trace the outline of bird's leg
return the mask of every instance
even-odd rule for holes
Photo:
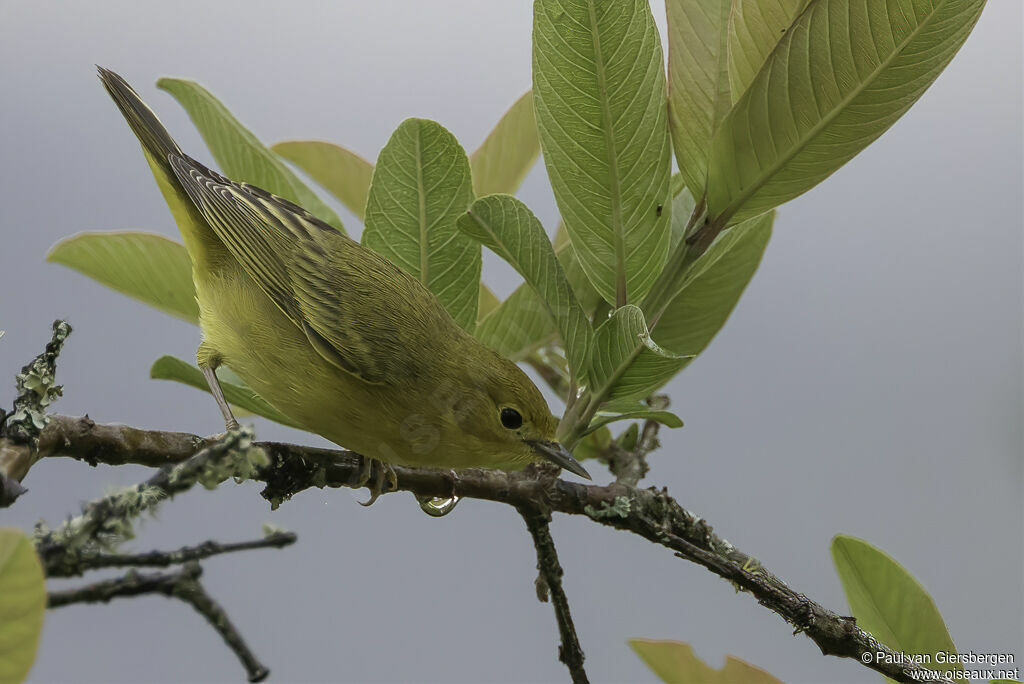
[[[225,398],[218,379],[215,372],[215,368],[207,365],[201,365],[200,368],[209,386],[210,390],[220,409],[224,418],[227,431],[237,430],[239,425],[232,412],[230,407]]]
[[[361,460],[360,468],[357,478],[356,487],[367,486],[370,493],[370,499],[365,502],[358,502],[364,506],[371,506],[383,492],[397,490],[397,476],[391,466],[380,460],[360,456]]]

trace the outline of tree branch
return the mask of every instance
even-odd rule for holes
[[[701,565],[754,595],[757,600],[814,641],[824,654],[856,659],[880,652],[895,658],[871,658],[866,666],[900,682],[943,681],[929,678],[928,672],[915,665],[899,665],[898,654],[858,627],[852,618],[839,616],[787,586],[753,558],[717,535],[703,519],[681,507],[664,489],[640,489],[620,483],[590,486],[551,478],[538,479],[529,473],[466,469],[453,478],[452,472],[394,466],[399,489],[422,496],[441,497],[459,496],[506,503],[515,507],[542,505],[547,511],[586,516],[603,525],[626,530],[677,552],[681,557]],[[154,452],[146,452],[136,459],[136,443],[164,443],[163,463],[176,463],[191,457],[194,444],[207,444],[200,438],[180,433],[147,432],[118,426],[100,426],[85,418],[53,416],[40,438],[41,455],[70,457],[98,463],[153,465]],[[353,486],[359,475],[361,458],[355,453],[275,443],[256,443],[270,458],[270,463],[253,476],[267,484],[262,494],[274,507],[307,488]],[[58,438],[76,434],[76,439]]]
[[[211,488],[230,477],[246,478],[255,474],[257,468],[267,465],[269,461],[261,449],[252,447],[250,427],[228,432],[218,441],[202,442],[203,448],[173,467],[169,465],[142,483],[121,489],[84,505],[82,513],[52,530],[41,524],[36,527],[35,540],[38,553],[48,571],[58,575],[71,576],[82,573],[81,567],[89,558],[116,547],[119,543],[134,536],[133,521],[140,515],[155,508],[161,501],[189,489],[198,483]],[[50,422],[59,421],[55,415]]]
[[[69,577],[78,576],[87,571],[106,568],[137,567],[166,567],[204,559],[216,555],[261,548],[282,548],[297,542],[297,536],[294,532],[274,531],[260,539],[243,542],[224,544],[211,540],[192,546],[185,546],[173,551],[153,551],[136,554],[102,553],[82,556],[72,568],[61,562],[49,562],[45,569],[47,578]]]
[[[550,533],[550,516],[535,506],[520,505],[516,508],[524,520],[533,540],[537,555],[537,568],[539,573],[536,581],[538,598],[543,602],[547,602],[549,595],[555,612],[561,643],[559,650],[559,660],[566,665],[569,670],[573,684],[590,684],[583,665],[585,657],[571,617],[569,605],[562,584],[563,571],[560,565],[554,543]]]
[[[205,590],[199,581],[202,570],[197,562],[189,561],[179,570],[172,572],[142,574],[133,570],[118,578],[98,582],[74,589],[49,592],[48,608],[56,608],[78,603],[106,603],[115,598],[133,597],[150,594],[156,594],[179,599],[190,605],[214,628],[237,657],[245,669],[250,682],[262,682],[269,674],[269,669],[256,658],[222,608]]]

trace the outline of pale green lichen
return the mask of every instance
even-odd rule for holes
[[[82,515],[69,518],[55,529],[50,529],[43,520],[37,523],[34,530],[34,542],[40,546],[61,546],[65,551],[65,564],[74,564],[76,558],[82,555],[115,550],[122,543],[135,537],[133,520],[148,511],[152,512],[167,495],[157,487],[143,483],[113,491],[102,498],[84,505]]]
[[[252,428],[241,428],[227,434],[223,439],[205,448],[188,460],[137,485],[116,490],[84,506],[81,515],[70,518],[53,530],[43,522],[37,523],[34,534],[35,543],[43,554],[48,549],[61,549],[60,563],[70,568],[76,567],[81,556],[116,550],[118,546],[135,537],[134,521],[145,513],[154,513],[160,502],[197,484],[212,488],[229,478],[241,481],[250,478],[270,462],[264,450],[253,445]]]
[[[204,449],[205,458],[194,458],[179,465],[170,472],[168,478],[168,487],[173,491],[179,491],[197,483],[208,489],[212,489],[231,477],[238,483],[254,478],[259,471],[270,463],[269,457],[263,449],[253,444],[254,433],[250,427],[242,427],[228,433],[219,441]]]
[[[14,411],[6,417],[3,426],[3,435],[19,442],[28,444],[34,449],[38,443],[39,436],[48,421],[45,408],[62,395],[62,387],[55,383],[56,367],[57,358],[66,339],[70,335],[72,328],[65,321],[54,321],[52,339],[46,346],[44,352],[23,368],[16,378],[17,397],[14,402]]]
[[[597,520],[616,517],[627,518],[629,514],[631,506],[630,498],[624,496],[617,496],[611,506],[606,502],[601,502],[601,507],[598,509],[590,505],[584,506],[584,512],[593,519]]]

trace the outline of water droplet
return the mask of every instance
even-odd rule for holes
[[[427,514],[433,517],[442,517],[454,510],[461,497],[453,495],[449,497],[432,497],[426,496],[422,497],[418,496],[416,497],[422,510]]]

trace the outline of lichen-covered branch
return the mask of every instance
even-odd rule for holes
[[[66,322],[58,320],[53,323],[51,340],[46,346],[43,353],[21,369],[15,380],[17,393],[10,414],[0,409],[0,438],[12,447],[6,450],[0,442],[0,507],[8,506],[27,490],[21,486],[20,480],[31,465],[40,435],[48,420],[46,408],[62,394],[62,387],[55,383],[57,359],[64,342],[71,332],[71,327]],[[10,463],[20,458],[20,468],[10,467]]]
[[[573,684],[588,684],[588,678],[584,666],[585,657],[571,616],[569,604],[562,585],[563,572],[550,531],[550,516],[537,506],[522,505],[517,508],[524,520],[533,540],[538,560],[537,594],[539,599],[545,603],[550,598],[556,617],[561,643],[559,649],[559,660],[568,668]]]
[[[169,465],[142,483],[121,489],[84,505],[81,515],[70,518],[53,530],[41,523],[35,529],[36,548],[44,565],[50,572],[66,576],[80,574],[82,563],[87,563],[89,558],[114,549],[122,542],[134,537],[134,522],[141,514],[151,511],[162,501],[186,490],[199,483],[211,489],[228,478],[248,478],[270,463],[267,457],[258,447],[252,446],[252,432],[250,427],[228,432],[222,439],[204,445],[198,452],[176,465]]]
[[[250,682],[262,682],[269,674],[269,669],[258,660],[249,648],[223,609],[205,590],[199,580],[203,570],[197,562],[191,560],[174,572],[140,573],[133,570],[118,578],[101,581],[73,589],[52,591],[48,595],[48,608],[57,608],[77,603],[106,603],[114,599],[156,594],[181,600],[193,607],[218,633],[239,659],[245,669]]]
[[[455,478],[451,472],[395,466],[399,490],[430,497],[461,497],[496,501],[517,507],[540,505],[552,512],[586,516],[603,525],[628,531],[666,547],[733,583],[815,642],[824,654],[859,659],[866,653],[897,654],[860,629],[852,618],[839,616],[794,590],[765,569],[758,561],[715,534],[705,520],[681,507],[665,490],[641,489],[618,482],[604,486],[585,485],[549,477],[537,478],[533,472],[514,472],[464,469]],[[141,431],[117,426],[100,426],[85,418],[52,416],[40,439],[40,455],[78,458],[93,463],[137,463],[153,466],[155,453],[149,450],[136,459],[135,445],[164,443],[164,463],[176,463],[192,457],[194,445],[207,443],[192,435]],[[352,452],[323,449],[276,443],[256,443],[269,458],[269,463],[253,476],[267,484],[262,494],[275,506],[307,488],[351,486],[358,480],[362,459]],[[866,666],[900,682],[931,682],[928,672],[912,665],[897,665],[910,659],[872,657]],[[55,435],[76,435],[74,439],[59,438]]]

